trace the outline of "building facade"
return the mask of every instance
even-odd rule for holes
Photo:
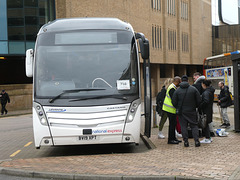
[[[25,53],[26,49],[33,48],[34,50],[36,36],[40,27],[47,22],[55,19],[55,0],[0,0],[0,90],[5,89],[8,93],[10,95],[11,103],[7,105],[7,110],[8,108],[10,115],[12,110],[20,110],[31,109],[32,105],[32,78],[27,78],[25,74]]]
[[[235,51],[240,50],[240,26],[239,24],[237,25],[228,25],[214,26],[212,27],[213,39],[213,50],[212,55],[217,55],[225,53],[227,53]]]
[[[25,55],[26,49],[34,48],[35,44],[36,37],[39,29],[42,25],[50,21],[55,19],[55,4],[54,0],[1,0],[0,3],[0,67],[0,84],[14,84],[31,83],[33,79],[25,77]]]
[[[88,17],[115,17],[128,22],[132,25],[136,32],[143,32],[150,42],[150,54],[153,98],[161,88],[164,80],[177,75],[181,76],[186,73],[190,78],[195,71],[202,71],[202,66],[204,58],[212,55],[212,37],[211,14],[211,0],[0,0],[0,89],[6,89],[12,97],[13,102],[9,105],[9,109],[25,109],[31,107],[31,87],[23,84],[32,84],[32,79],[25,76],[25,51],[30,48],[34,48],[36,36],[39,29],[42,25],[57,18]],[[22,84],[21,87],[15,84]],[[17,104],[21,101],[21,105]]]
[[[144,33],[150,42],[150,59],[151,63],[152,91],[154,97],[158,91],[159,91],[165,78],[173,77],[177,75],[181,76],[186,73],[190,78],[196,70],[202,72],[202,66],[204,58],[212,55],[212,36],[211,13],[211,0],[127,0],[55,0],[56,12],[56,18],[89,17],[115,17],[128,22],[132,25],[135,31]]]

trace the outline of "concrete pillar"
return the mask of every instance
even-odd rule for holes
[[[166,57],[167,45],[166,41],[167,43],[167,32],[166,23],[166,19],[165,21],[166,17],[164,17],[168,15],[165,14],[166,5],[166,1],[165,0],[161,1],[162,3],[162,8],[163,6],[162,11],[162,34],[163,32],[162,37],[162,42],[163,58],[163,62],[166,63]]]
[[[192,33],[193,35],[192,21],[193,21],[192,14],[192,1],[188,1],[189,7],[189,33],[190,31],[189,37],[189,41],[190,47],[189,45],[190,60],[189,64],[192,64],[193,62],[193,51],[192,53],[193,45],[193,40]]]
[[[180,9],[181,11],[180,2],[181,1],[176,1],[176,9],[177,25],[177,50],[178,58],[177,56],[178,64],[182,63],[181,62],[181,42],[180,35],[181,37],[180,30],[181,32],[180,27],[180,22],[181,18],[180,11],[181,13]]]
[[[156,72],[156,83],[157,81],[156,85],[157,84],[156,88],[156,92],[159,92],[161,90],[160,81],[160,64],[157,64],[156,67],[157,67]]]

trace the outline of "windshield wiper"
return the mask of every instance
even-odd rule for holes
[[[69,102],[78,101],[84,100],[95,99],[111,98],[119,99],[126,100],[127,100],[127,97],[123,97],[114,95],[103,95],[101,96],[97,96],[82,98],[74,99],[69,101]]]
[[[59,98],[63,95],[69,93],[74,93],[84,91],[96,91],[101,90],[99,91],[103,90],[107,90],[105,89],[93,88],[87,89],[89,88],[85,89],[75,89],[65,90],[61,93],[53,98],[49,100],[49,103],[53,103],[55,100]]]

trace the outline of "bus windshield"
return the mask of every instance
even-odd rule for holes
[[[64,99],[70,99],[103,95],[116,95],[120,96],[133,95],[139,95],[138,88],[139,81],[138,76],[138,62],[136,44],[134,36],[131,32],[125,31],[99,31],[96,30],[92,31],[78,31],[60,32],[40,34],[37,40],[37,46],[35,57],[35,98],[53,98],[65,91],[69,91],[71,93],[65,93],[59,98]]]

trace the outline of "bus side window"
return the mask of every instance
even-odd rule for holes
[[[208,69],[212,68],[212,60],[209,60],[207,64]]]

